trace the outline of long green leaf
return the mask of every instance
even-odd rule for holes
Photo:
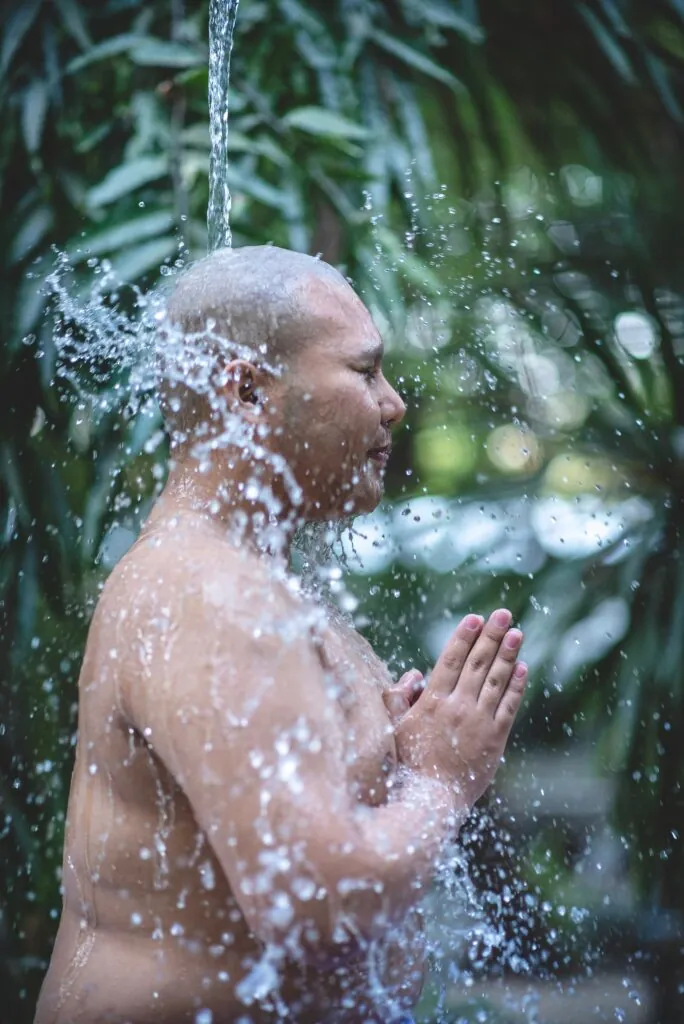
[[[94,46],[85,53],[70,61],[66,69],[69,75],[79,71],[95,62],[130,51],[133,46],[141,40],[141,36],[134,33],[125,33],[105,40]]]
[[[300,107],[290,111],[282,120],[287,128],[299,130],[316,136],[357,140],[365,140],[368,136],[367,129],[343,116],[320,107]]]
[[[14,11],[7,20],[0,48],[0,78],[5,75],[16,51],[35,20],[41,5],[42,0],[23,0],[22,4],[17,4]]]
[[[150,272],[158,272],[161,266],[173,253],[177,251],[178,245],[175,238],[171,237],[158,238],[128,249],[116,255],[112,260],[112,267],[115,277],[126,283],[135,281]]]
[[[39,149],[49,100],[48,87],[46,82],[40,78],[36,78],[28,85],[23,97],[22,108],[22,127],[24,138],[28,151],[33,154]]]
[[[147,37],[136,43],[130,50],[131,59],[138,65],[183,68],[192,68],[200,66],[206,62],[206,57],[204,53],[187,45],[176,42]]]
[[[454,4],[448,0],[403,0],[403,5],[413,16],[414,20],[427,23],[442,28],[449,28],[456,31],[471,43],[478,44],[482,43],[486,37],[481,24],[476,21],[468,19],[465,15],[454,9]]]
[[[594,12],[584,3],[579,3],[578,8],[588,24],[598,44],[613,65],[615,69],[625,82],[631,85],[636,84],[636,77],[631,63],[624,50],[598,18]]]
[[[85,50],[92,46],[92,42],[79,4],[73,0],[54,0],[60,12],[65,27],[74,40]]]
[[[379,46],[396,57],[405,64],[426,75],[448,86],[455,91],[464,91],[465,87],[458,78],[431,58],[400,40],[379,29],[375,29],[371,34],[373,41]]]
[[[27,216],[7,252],[7,258],[10,264],[18,263],[34,250],[43,239],[54,223],[53,211],[49,205],[40,205]]]
[[[164,156],[156,157],[141,157],[121,165],[110,172],[101,183],[90,190],[87,195],[87,205],[92,208],[105,206],[145,185],[164,177],[168,172],[168,159]]]
[[[78,241],[78,248],[71,256],[71,263],[76,264],[89,258],[111,253],[145,239],[167,233],[173,227],[174,219],[172,212],[160,211],[140,216]]]

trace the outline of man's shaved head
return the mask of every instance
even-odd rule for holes
[[[179,276],[160,326],[158,354],[160,398],[178,466],[214,466],[225,486],[258,494],[270,493],[276,504],[309,519],[335,518],[375,507],[380,499],[391,426],[402,418],[405,406],[381,373],[382,341],[366,307],[342,275],[326,264],[309,256],[269,246],[218,250]]]
[[[316,316],[311,307],[310,296],[320,285],[352,292],[344,277],[330,265],[308,255],[271,246],[251,246],[218,250],[197,262],[180,276],[168,301],[165,328],[160,337],[158,356],[161,371],[160,398],[167,423],[172,431],[188,431],[206,415],[210,394],[201,394],[177,363],[177,356],[181,355],[180,366],[203,361],[205,373],[189,373],[190,378],[205,380],[209,363],[225,364],[235,357],[282,367],[298,352],[303,342],[310,339]]]

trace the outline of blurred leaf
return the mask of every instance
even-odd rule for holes
[[[161,266],[166,260],[178,250],[178,242],[172,237],[158,238],[122,251],[112,258],[111,262],[115,277],[120,279],[123,283],[134,281],[150,272],[158,273]]]
[[[629,38],[632,34],[618,3],[614,0],[600,0],[601,6],[614,31],[619,35]]]
[[[12,659],[16,667],[25,658],[31,647],[31,642],[34,634],[38,611],[39,594],[38,565],[38,556],[37,543],[34,538],[26,542],[21,562],[17,592],[16,628],[12,653]]]
[[[115,225],[108,229],[80,240],[77,249],[70,258],[73,265],[90,258],[113,252],[149,237],[165,234],[173,227],[175,220],[172,212],[160,211],[142,215],[124,223]]]
[[[53,225],[54,221],[53,213],[49,205],[40,205],[27,216],[23,224],[15,236],[8,250],[7,258],[10,263],[18,263],[31,253],[42,240]]]
[[[95,148],[112,130],[112,125],[108,122],[104,122],[96,127],[76,143],[75,151],[80,154],[84,154],[89,152]]]
[[[185,44],[148,37],[140,40],[133,45],[130,51],[131,59],[139,65],[184,68],[193,68],[202,64],[207,60],[205,54]]]
[[[416,70],[448,86],[455,91],[460,91],[464,89],[463,83],[450,72],[429,57],[398,39],[379,29],[374,29],[371,34],[373,41],[379,46]]]
[[[684,32],[682,28],[668,21],[662,20],[655,22],[651,29],[651,33],[653,37],[663,49],[680,61],[684,62]]]
[[[42,0],[22,0],[21,4],[15,6],[15,11],[8,17],[0,46],[0,78],[4,77],[15,54],[23,39],[35,20],[41,5]]]
[[[140,36],[134,33],[126,33],[105,40],[93,46],[84,54],[70,61],[66,69],[68,73],[72,74],[85,68],[95,62],[130,51],[133,46],[140,41]]]
[[[478,22],[470,20],[462,14],[455,10],[453,4],[447,0],[402,0],[402,4],[407,11],[412,14],[415,21],[425,20],[431,24],[443,28],[452,28],[471,43],[480,44],[485,37],[482,27]]]
[[[646,59],[651,75],[665,107],[672,119],[680,124],[684,123],[684,112],[678,98],[675,94],[670,83],[667,68],[657,56],[647,53]]]
[[[442,290],[442,283],[437,274],[414,253],[407,249],[393,231],[383,227],[377,227],[377,239],[386,252],[398,272],[419,289],[425,289],[434,295],[439,295]]]
[[[287,19],[291,21],[300,28],[305,30],[315,38],[324,38],[328,36],[324,22],[318,14],[314,12],[308,4],[302,3],[297,0],[278,0],[278,6]]]
[[[297,108],[288,112],[281,121],[286,127],[299,130],[314,135],[326,137],[336,137],[345,139],[362,140],[368,137],[367,129],[343,116],[320,107],[309,106]]]
[[[594,12],[585,3],[580,3],[578,7],[589,26],[599,46],[604,52],[620,76],[630,85],[636,84],[636,77],[630,61],[623,49],[610,33],[602,24]]]
[[[210,132],[208,123],[204,122],[198,122],[183,128],[181,135],[181,139],[184,145],[196,147],[204,147],[208,150],[210,147]],[[229,138],[233,136],[235,132],[231,130],[229,134]]]
[[[85,50],[92,46],[92,42],[89,35],[79,4],[74,0],[54,0],[60,12],[64,24],[67,30],[75,41]]]
[[[168,174],[168,157],[141,157],[121,165],[108,173],[104,180],[87,193],[87,204],[91,207],[105,206],[139,188]]]
[[[284,196],[283,192],[266,181],[254,175],[245,174],[234,167],[232,173],[232,186],[234,192],[243,192],[268,206],[281,211],[284,204]]]
[[[35,329],[47,303],[42,275],[37,275],[27,271],[20,283],[14,310],[14,318],[13,329],[14,335],[11,351],[16,351],[20,346],[24,337],[31,331]]]
[[[47,83],[40,79],[36,79],[28,85],[24,94],[22,106],[22,124],[24,139],[29,153],[35,153],[39,148],[43,132],[43,128],[49,100]]]

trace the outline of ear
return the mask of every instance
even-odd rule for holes
[[[244,412],[253,412],[260,403],[261,398],[257,384],[259,374],[257,368],[251,363],[245,360],[233,360],[225,368],[225,389],[233,404]]]

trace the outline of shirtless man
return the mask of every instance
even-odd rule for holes
[[[93,618],[80,680],[78,746],[69,802],[63,872],[64,905],[57,940],[39,1001],[35,1024],[225,1024],[285,1020],[314,1024],[407,1021],[421,991],[424,954],[418,907],[447,844],[495,774],[524,690],[527,668],[516,660],[522,637],[506,610],[461,621],[420,693],[415,672],[393,685],[387,670],[349,623],[288,574],[288,547],[294,528],[305,519],[329,521],[372,510],[381,498],[391,428],[403,418],[404,404],[382,375],[382,342],[367,310],[337,271],[309,257],[269,247],[216,252],[187,271],[176,284],[162,333],[162,402],[173,444],[169,479],[138,540],[108,580]]]

